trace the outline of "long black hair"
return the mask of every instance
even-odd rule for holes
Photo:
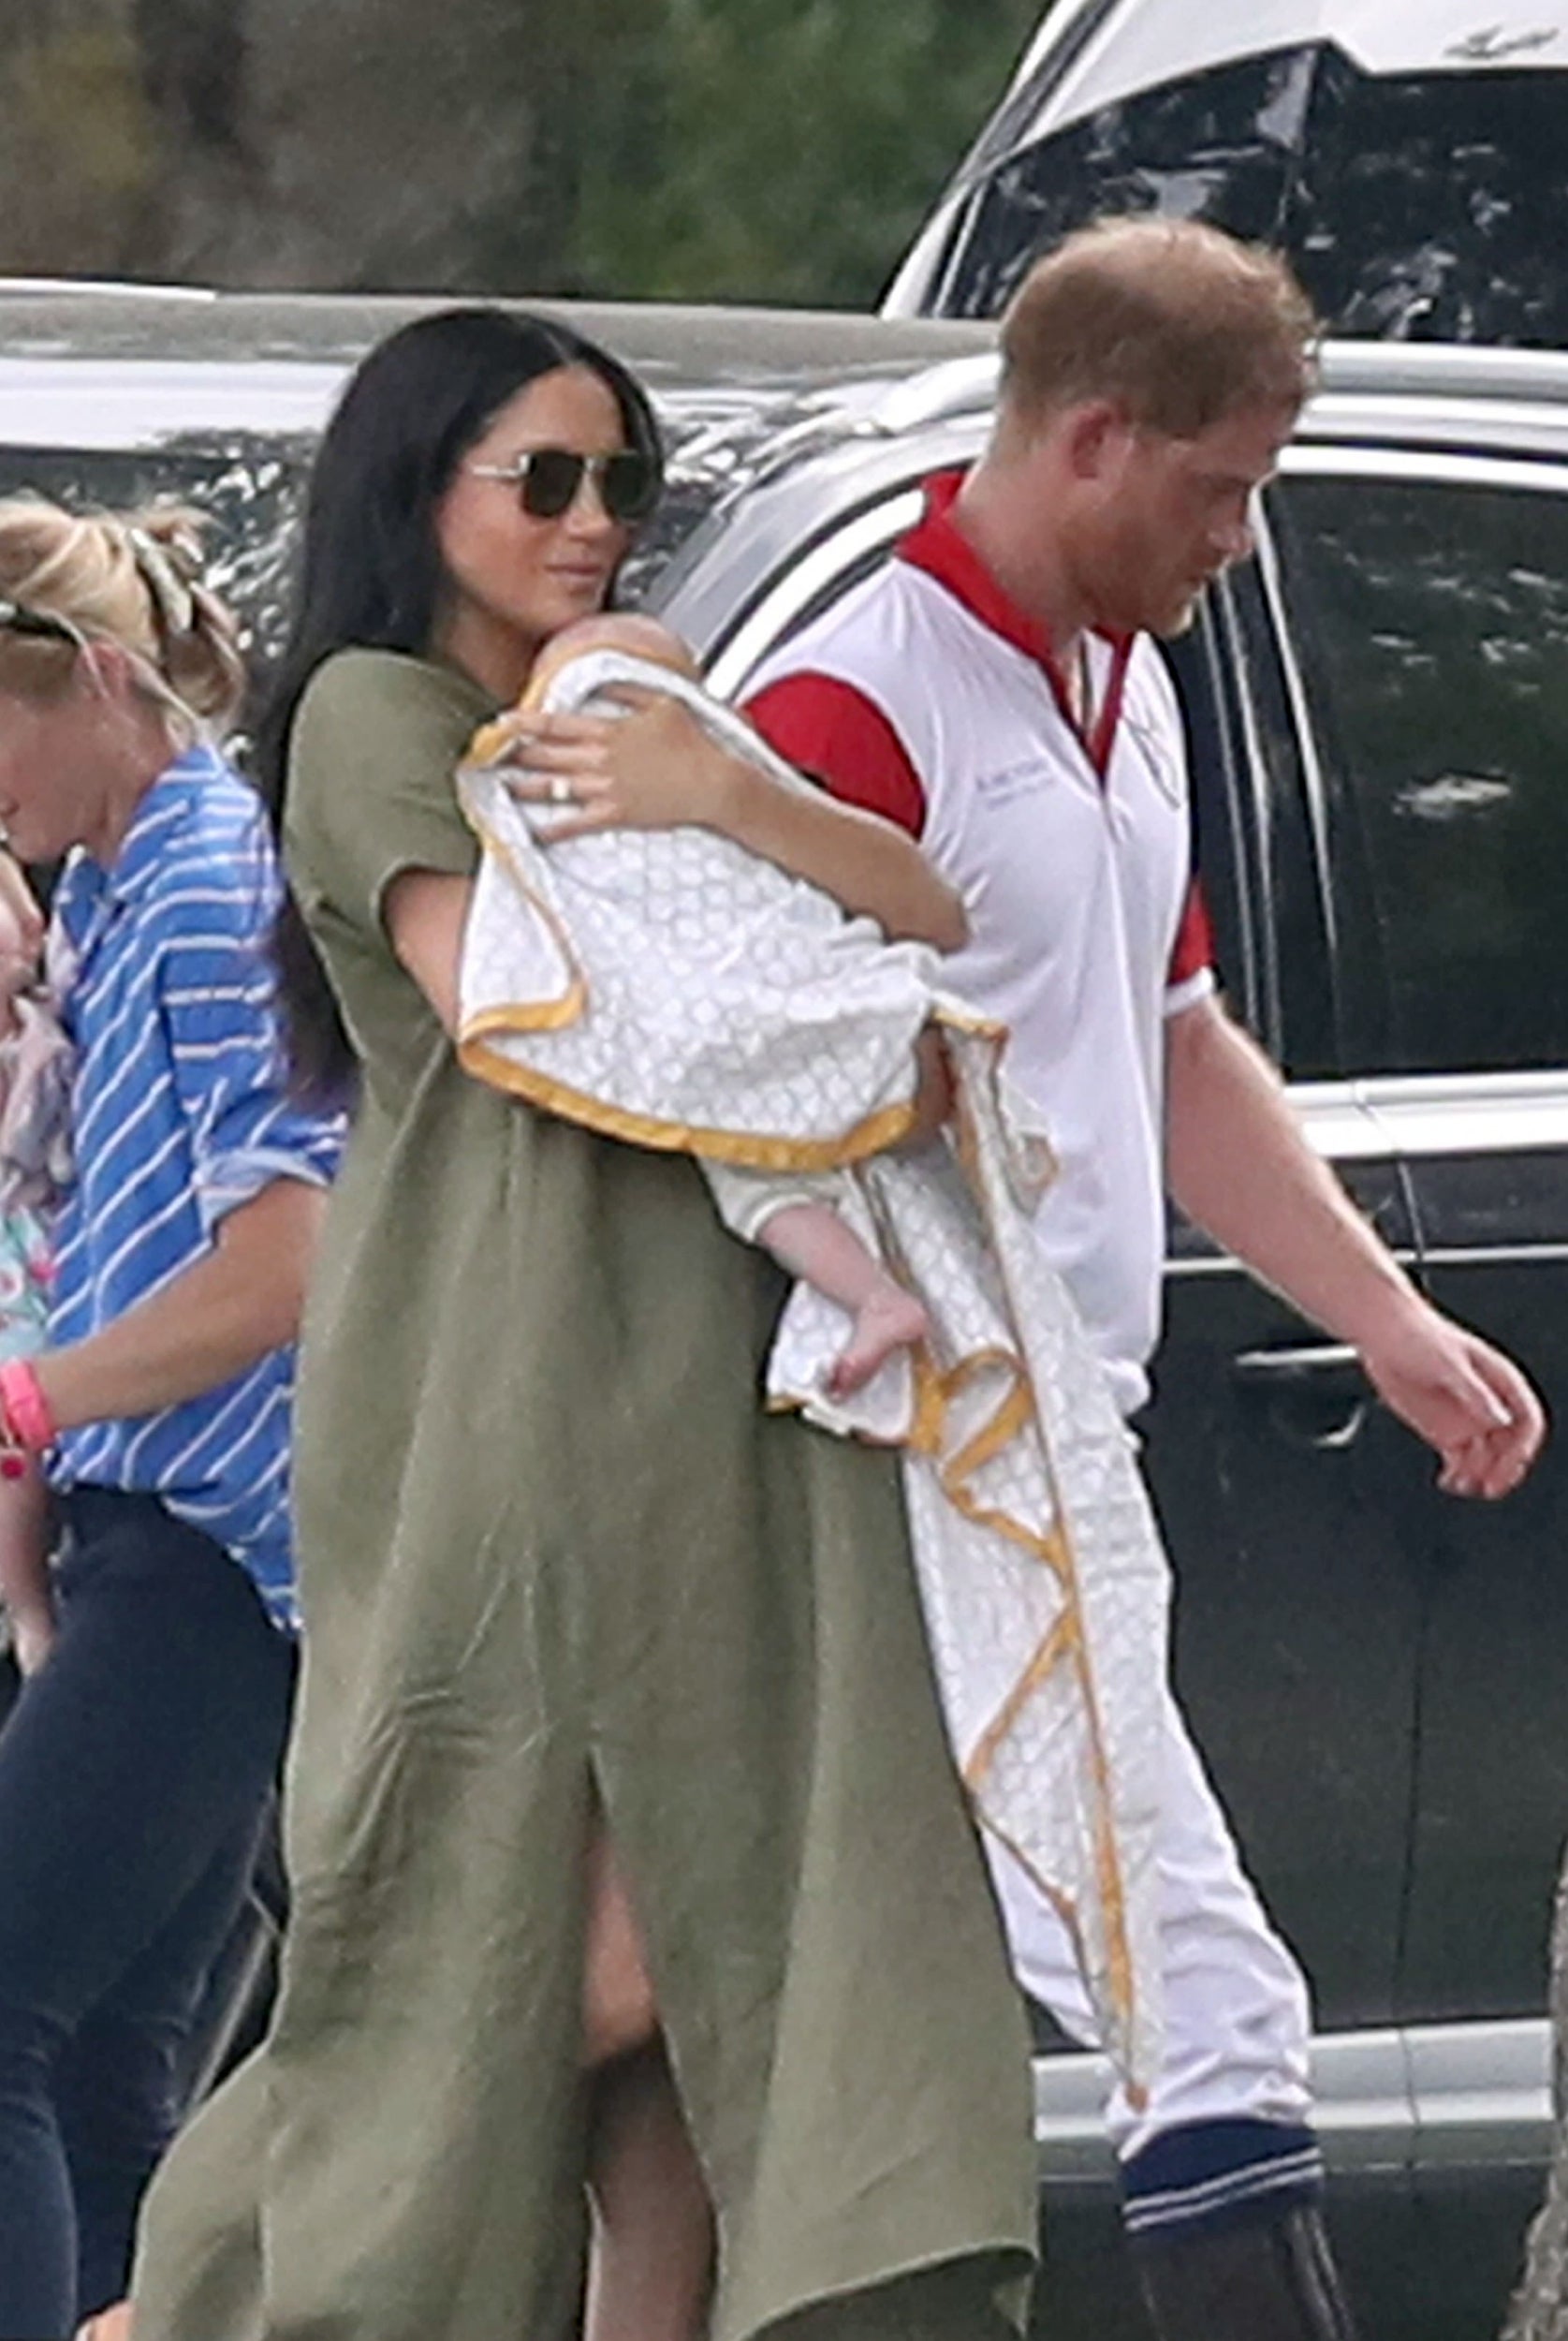
[[[422,655],[430,649],[443,572],[436,537],[436,509],[465,451],[480,438],[498,410],[529,383],[563,367],[587,367],[601,376],[616,400],[629,446],[659,463],[658,433],[647,394],[621,362],[560,322],[527,314],[477,305],[436,312],[402,328],[368,354],[351,377],[322,438],[308,490],[296,610],[291,630],[266,688],[256,729],[252,762],[257,783],[280,831],[286,800],[289,737],[298,703],[315,668],[340,649],[363,646]],[[341,1093],[352,1085],[356,1061],[323,968],[290,892],[274,937],[298,1086],[316,1094]]]

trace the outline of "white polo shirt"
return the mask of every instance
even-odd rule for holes
[[[961,473],[929,482],[927,515],[889,563],[767,661],[751,682],[748,713],[778,750],[843,796],[901,821],[964,899],[972,935],[943,969],[952,992],[1010,1026],[1009,1074],[1043,1112],[1062,1170],[1041,1204],[1036,1229],[1047,1254],[1066,1278],[1126,1412],[1148,1396],[1146,1366],[1158,1334],[1164,1251],[1164,1018],[1213,988],[1207,921],[1190,884],[1188,787],[1183,733],[1175,691],[1150,640],[1090,640],[1091,734],[1080,732],[1045,632],[1004,595],[949,516]]]

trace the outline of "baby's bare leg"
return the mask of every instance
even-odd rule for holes
[[[860,1389],[896,1350],[924,1338],[930,1327],[923,1304],[881,1265],[840,1215],[826,1202],[785,1203],[763,1223],[757,1239],[783,1266],[849,1313],[855,1318],[851,1337],[828,1377],[828,1394],[843,1398]]]

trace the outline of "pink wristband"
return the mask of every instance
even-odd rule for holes
[[[9,1441],[37,1455],[54,1444],[58,1432],[33,1363],[23,1358],[0,1366],[0,1411]]]

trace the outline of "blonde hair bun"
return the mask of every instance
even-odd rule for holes
[[[237,618],[204,582],[203,515],[173,500],[159,500],[130,510],[71,512],[37,494],[0,499],[0,596],[66,617],[88,635],[110,638],[147,664],[166,693],[200,724],[220,732],[233,723],[246,682]]]

